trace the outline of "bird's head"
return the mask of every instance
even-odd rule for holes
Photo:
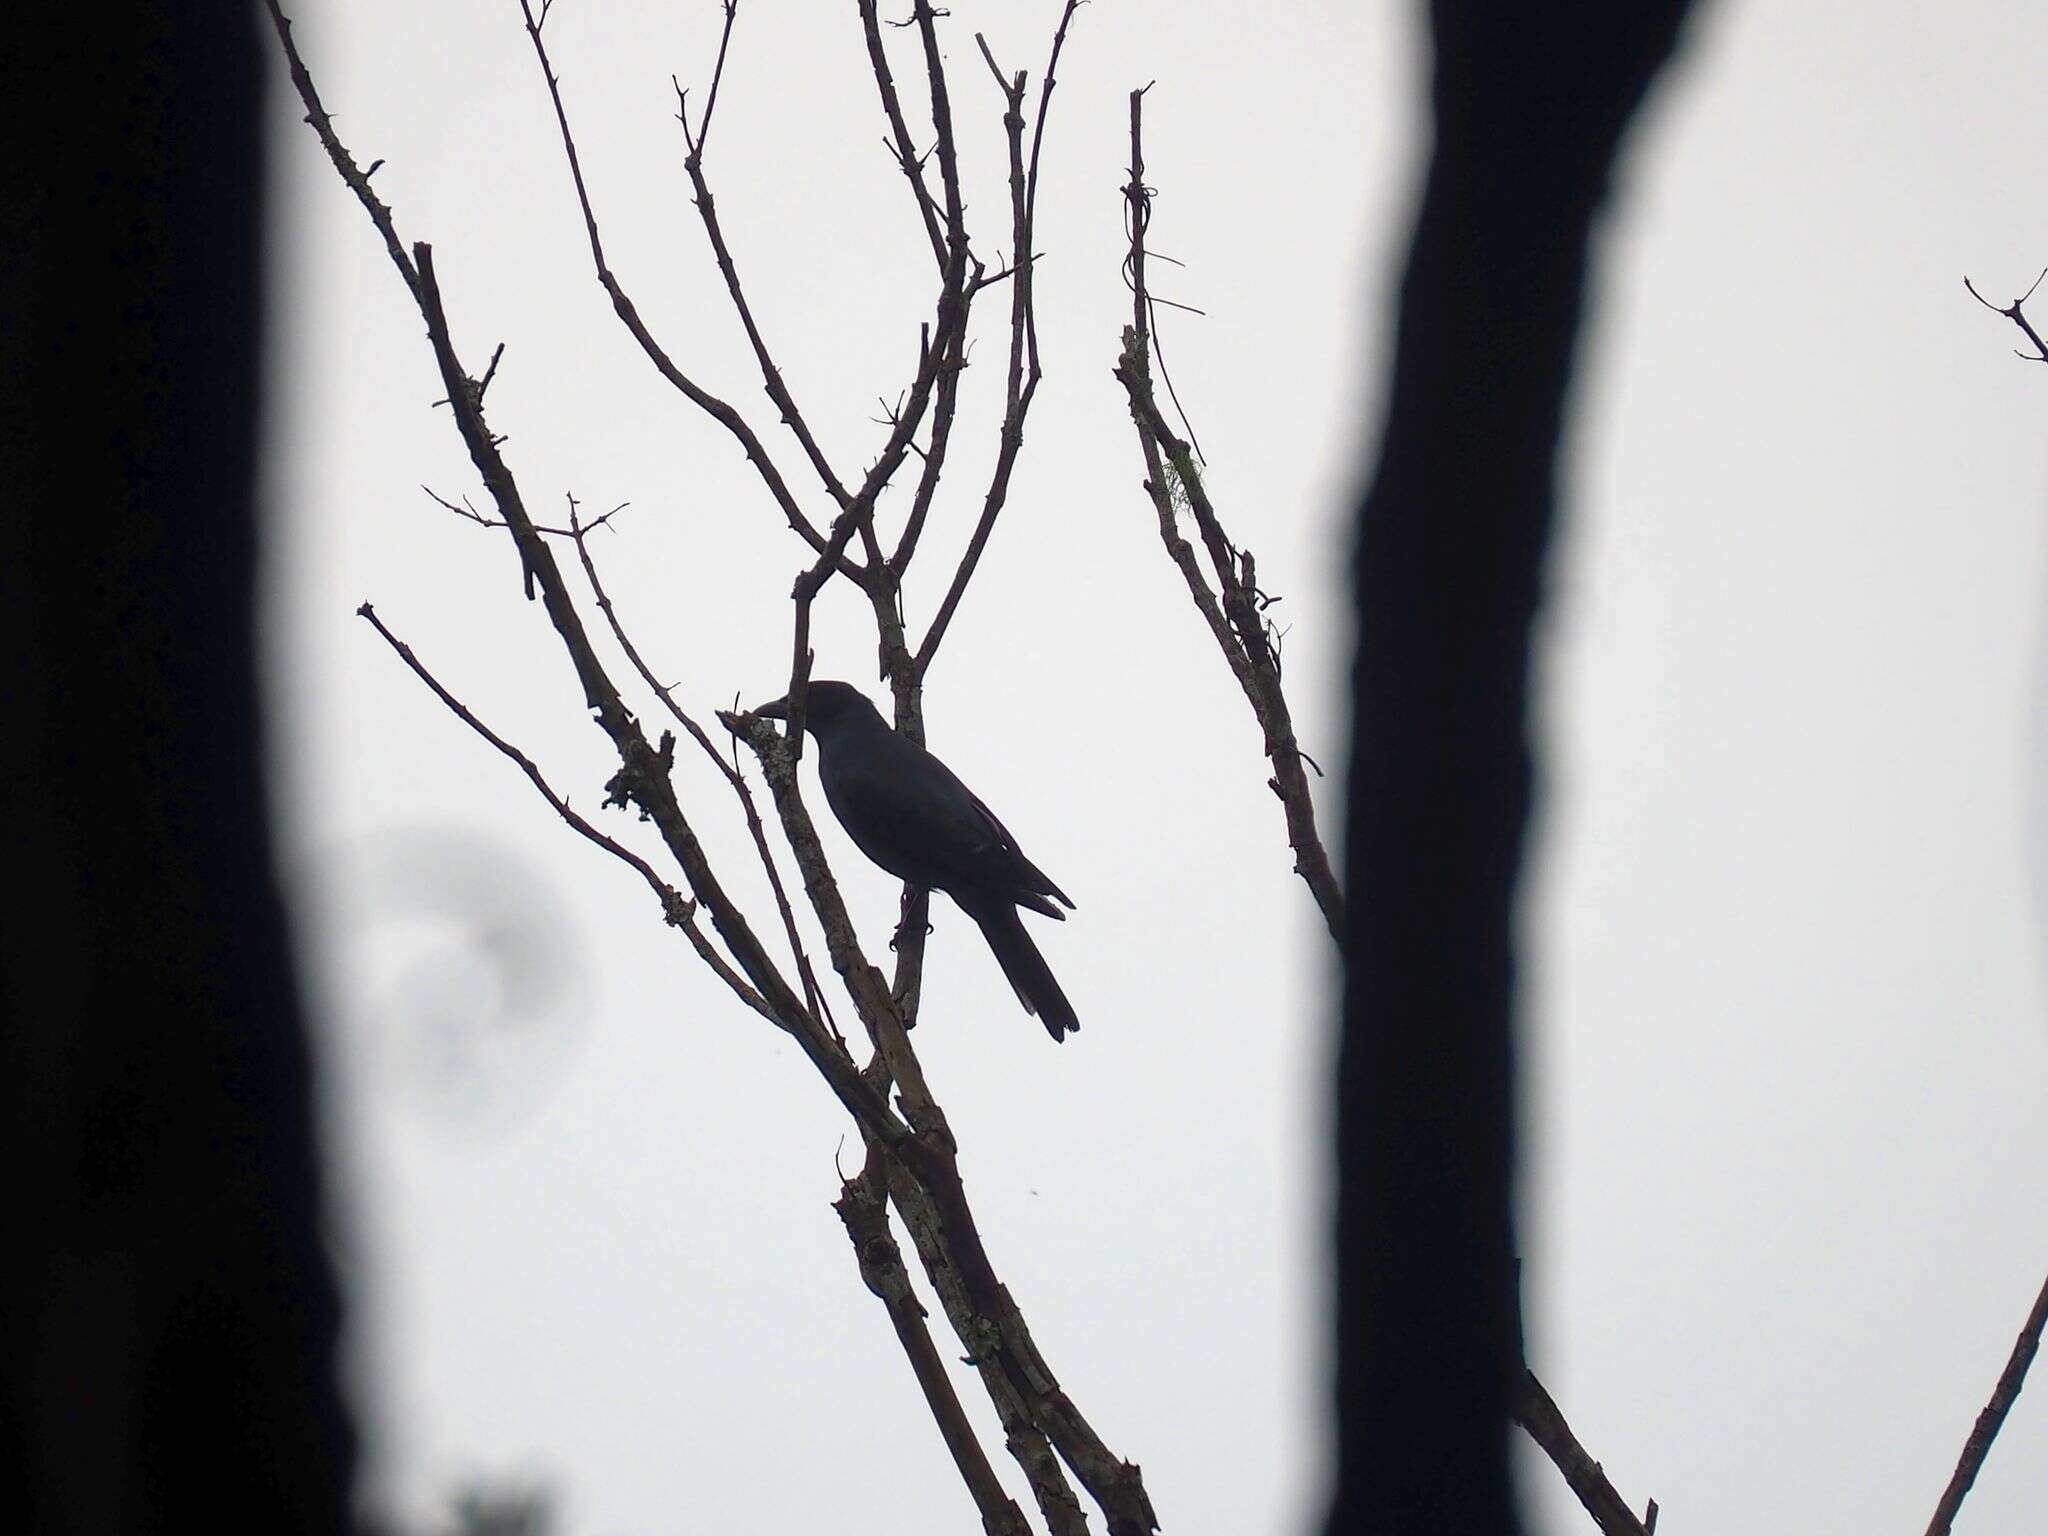
[[[869,722],[887,727],[874,705],[861,691],[844,682],[828,680],[811,680],[805,691],[804,726],[814,735],[820,736]],[[787,696],[752,709],[751,713],[764,718],[786,721],[789,717]]]

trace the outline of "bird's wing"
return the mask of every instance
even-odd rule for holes
[[[942,764],[901,737],[880,735],[823,756],[820,773],[830,804],[852,838],[871,859],[900,878],[937,887],[957,864],[983,857],[998,846],[998,835],[976,807],[973,797]]]
[[[935,756],[895,733],[880,733],[851,750],[824,754],[820,772],[831,806],[851,837],[871,860],[900,878],[931,888],[951,891],[984,890],[1055,917],[1064,916],[1046,897],[1055,896],[1070,907],[1074,904],[1023,855],[1002,822]]]
[[[998,839],[1001,847],[1014,859],[1031,882],[1033,896],[1055,898],[1069,909],[1074,909],[1074,902],[1022,852],[1013,836],[983,801],[968,790],[968,797],[977,812],[983,817]],[[1050,916],[1063,920],[1064,914],[1041,899],[1036,901],[1020,898],[1019,904],[1027,905]]]

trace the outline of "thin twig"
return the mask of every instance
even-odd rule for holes
[[[2035,349],[2034,355],[2016,354],[2030,361],[2048,362],[2048,345],[2023,313],[2023,306],[2048,276],[2048,268],[2044,268],[2029,289],[2009,306],[1999,307],[1984,298],[1967,276],[1963,279],[1965,288],[1977,302],[1994,313],[2011,320],[2018,326]]]
[[[949,283],[964,272],[969,256],[958,163],[951,114],[948,88],[936,28],[937,13],[929,0],[913,0],[913,21],[918,29],[926,62],[931,115],[936,135],[934,150],[940,169],[945,211],[945,263]]]
[[[687,146],[692,155],[701,156],[706,142],[737,14],[737,0],[723,0],[724,20],[717,54],[698,131],[692,140],[686,113],[682,109],[682,90],[678,84],[679,111]]]
[[[748,784],[696,721],[674,698],[673,689],[659,681],[626,631],[602,583],[587,538],[603,521],[581,524],[573,497],[570,501],[571,533],[595,602],[630,664],[675,720],[719,770],[735,793],[777,906],[793,961],[806,988],[806,1005],[815,1011],[820,1003],[818,986],[785,888]]]
[[[510,528],[511,524],[499,519],[493,519],[478,511],[465,500],[461,505],[451,501],[423,484],[420,489],[442,508],[464,519],[490,529]],[[578,540],[609,523],[614,516],[627,509],[630,503],[622,503],[590,522],[565,528],[534,524],[534,531],[542,535]],[[571,497],[572,525],[574,501]]]
[[[582,682],[587,703],[619,753],[622,766],[612,785],[615,795],[638,805],[653,822],[743,973],[766,1003],[770,1017],[799,1043],[834,1093],[863,1126],[892,1148],[905,1147],[912,1134],[882,1097],[867,1085],[843,1049],[799,1001],[718,881],[675,797],[663,757],[647,740],[598,661],[549,548],[525,510],[518,488],[483,418],[475,384],[457,360],[433,268],[431,247],[417,242],[406,261],[401,248],[396,262],[421,312],[458,428],[519,550],[527,581],[538,584],[548,613]],[[316,128],[339,167],[354,164],[319,114],[309,75],[302,64],[293,72]],[[288,25],[272,4],[272,14],[289,57],[293,59]],[[375,222],[381,206],[364,203]],[[391,229],[387,212],[379,228]]]
[[[1985,1408],[1980,1412],[1967,1439],[1960,1458],[1927,1528],[1927,1536],[1948,1536],[1955,1517],[1975,1481],[2004,1422],[2018,1396],[2048,1324],[2048,1280],[2043,1283]],[[2024,297],[2013,306],[2015,312]]]
[[[511,473],[499,452],[455,353],[435,275],[431,248],[423,243],[412,248],[419,275],[419,303],[462,436],[502,518],[510,528],[530,579],[537,583],[550,620],[570,657],[593,715],[618,752],[622,766],[612,785],[619,802],[631,802],[648,816],[685,873],[692,892],[711,911],[713,923],[741,969],[769,1003],[777,1021],[805,1044],[815,1061],[832,1055],[819,1022],[808,1015],[717,878],[675,795],[664,756],[652,746],[600,662],[549,546],[538,534]],[[846,1074],[827,1068],[837,1087],[848,1087]]]
[[[291,36],[292,22],[282,13],[278,0],[264,1],[287,61],[289,75],[306,111],[305,121],[312,127],[340,177],[361,203],[383,241],[389,257],[414,294],[418,294],[418,276],[396,232],[391,210],[376,196],[370,185],[370,175],[385,162],[374,162],[369,173],[360,170],[351,154],[341,142]]]
[[[495,349],[483,375],[477,384],[477,393],[479,400],[483,398],[495,376],[506,349],[505,343],[500,342]]]
[[[738,440],[788,524],[814,551],[824,549],[826,539],[803,513],[764,444],[736,409],[686,376],[653,337],[607,260],[560,91],[530,0],[520,0],[521,13],[550,97],[599,282],[611,300],[616,314],[663,378]]]
[[[696,924],[697,903],[684,899],[645,859],[599,830],[578,813],[550,786],[532,759],[485,724],[421,663],[409,645],[395,636],[366,601],[356,610],[449,710],[499,752],[515,763],[561,818],[580,835],[638,873],[660,901],[665,922],[682,930],[705,962],[746,1005],[772,1022],[775,1016],[767,1003],[713,946]]]
[[[1005,406],[996,461],[974,530],[931,624],[917,650],[916,673],[924,678],[978,564],[997,518],[1005,506],[1015,465],[1022,448],[1025,420],[1042,375],[1036,337],[1034,291],[1037,158],[1056,67],[1072,17],[1083,0],[1068,0],[1054,35],[1039,101],[1040,114],[1028,162],[1023,147],[1025,74],[1022,70],[1006,81],[985,40],[977,33],[977,42],[1005,100],[1004,122],[1008,147],[1014,269]]]
[[[1280,800],[1297,873],[1307,885],[1333,939],[1342,942],[1343,895],[1317,826],[1313,798],[1281,678],[1279,653],[1269,633],[1251,556],[1232,545],[1208,496],[1190,444],[1170,431],[1152,393],[1149,366],[1151,343],[1146,236],[1152,192],[1143,179],[1142,118],[1143,88],[1129,96],[1131,160],[1125,196],[1129,242],[1124,268],[1133,293],[1133,324],[1125,329],[1123,351],[1114,372],[1125,389],[1146,470],[1145,489],[1155,509],[1161,539],[1254,712],[1272,772],[1268,785]],[[1178,528],[1176,491],[1195,521],[1214,575],[1214,588]]]
[[[858,7],[871,65],[891,132],[892,154],[912,190],[936,263],[943,272],[947,265],[947,242],[941,227],[941,215],[924,177],[924,158],[917,153],[907,125],[882,38],[876,0],[859,0]]]
[[[899,581],[901,566],[877,561],[872,524],[874,502],[905,456],[938,385],[963,360],[970,303],[985,270],[969,250],[948,86],[936,29],[936,13],[928,0],[914,0],[912,22],[918,29],[926,61],[931,114],[936,137],[933,153],[939,164],[945,200],[945,227],[941,281],[934,324],[923,338],[919,370],[900,418],[849,511],[863,518],[863,536],[874,578],[866,585],[878,627],[883,670],[890,683],[898,725],[921,740],[921,670],[911,655],[903,629]],[[943,398],[949,410],[957,398],[949,389]],[[935,486],[928,453],[926,480]]]
[[[1030,223],[1035,223],[1035,211],[1041,152],[1051,96],[1056,84],[1056,70],[1064,46],[1069,25],[1077,11],[1088,0],[1068,0],[1055,31],[1042,81],[1028,164],[1025,202]],[[1036,374],[1039,366],[1035,316],[1035,308],[1027,307],[1027,335],[1031,370]],[[1020,267],[1031,252],[1030,242],[1026,241],[1017,249],[1016,258]]]
[[[690,141],[681,88],[677,83],[678,119],[683,124],[686,140],[685,170],[691,182],[694,199],[730,300],[740,320],[763,377],[765,391],[798,442],[829,495],[842,510],[852,498],[831,467],[789,389],[756,322],[739,277],[737,267],[717,217],[715,201],[702,167],[702,140]],[[725,46],[721,41],[720,64],[722,68]],[[711,93],[715,97],[717,82],[715,75]]]
[[[899,583],[908,567],[924,527],[944,469],[958,403],[961,376],[964,371],[964,333],[953,336],[946,356],[942,360],[934,396],[930,442],[923,454],[923,467],[896,551],[889,559],[889,569]],[[892,419],[900,419],[900,409]]]
[[[422,316],[458,429],[519,551],[526,580],[539,585],[551,621],[568,652],[590,706],[621,758],[621,773],[616,781],[652,820],[742,972],[766,1004],[773,1020],[797,1039],[844,1105],[891,1147],[902,1144],[909,1132],[889,1106],[868,1088],[841,1047],[835,1059],[832,1043],[780,974],[741,913],[724,892],[684,815],[657,754],[599,663],[552,555],[525,509],[516,484],[483,417],[477,386],[458,363],[433,269],[431,248],[422,242],[405,251],[389,210],[376,198],[335,132],[276,0],[265,0],[309,122],[344,180],[369,215]],[[537,45],[539,26],[527,11]]]

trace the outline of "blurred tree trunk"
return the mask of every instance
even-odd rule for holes
[[[253,506],[262,188],[259,54],[246,7],[157,4],[16,17],[0,92],[7,133],[0,207],[5,356],[0,368],[0,669],[9,914],[0,930],[0,1146],[14,1195],[12,1256],[0,1277],[0,1528],[22,1532],[343,1531],[354,1438],[336,1386],[337,1289],[322,1243],[306,1039],[271,857],[253,641],[256,546]]]
[[[1507,1459],[1510,1395],[1522,1372],[1512,1202],[1512,912],[1532,775],[1526,725],[1529,649],[1553,507],[1556,452],[1585,290],[1589,242],[1622,134],[1675,39],[1685,0],[1528,8],[1438,1],[1432,5],[1434,141],[1400,301],[1396,354],[1377,473],[1360,509],[1356,567],[1358,625],[1346,867],[1344,1032],[1338,1074],[1338,1476],[1328,1532],[1506,1533],[1518,1530]]]

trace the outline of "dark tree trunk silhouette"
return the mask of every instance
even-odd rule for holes
[[[1508,1476],[1508,1423],[1522,1364],[1512,1222],[1512,911],[1532,776],[1525,720],[1530,641],[1553,506],[1556,451],[1585,286],[1588,244],[1621,136],[1675,38],[1684,0],[1528,8],[1434,3],[1433,145],[1400,301],[1396,357],[1377,473],[1360,510],[1356,566],[1358,629],[1346,861],[1344,1033],[1338,1072],[1338,1473],[1329,1532],[1507,1533],[1519,1529]]]
[[[321,1241],[306,1039],[271,857],[254,662],[255,450],[261,197],[260,76],[252,10],[155,4],[16,18],[0,98],[8,148],[1,174],[0,371],[0,675],[8,915],[0,929],[0,1150],[12,1192],[10,1256],[0,1280],[0,1528],[19,1532],[344,1531],[354,1443],[334,1375],[339,1296]]]

